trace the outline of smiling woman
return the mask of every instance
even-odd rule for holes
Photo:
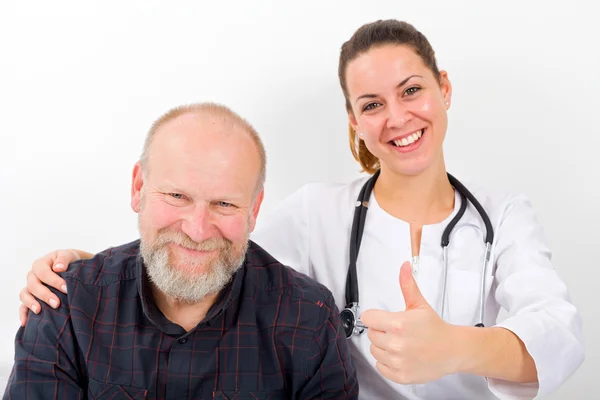
[[[369,334],[351,336],[363,399],[383,399],[400,397],[428,399],[445,398],[532,398],[554,391],[583,363],[583,352],[580,317],[550,262],[550,253],[530,203],[525,197],[478,187],[468,189],[447,174],[443,151],[453,90],[448,73],[438,69],[433,50],[425,37],[410,24],[392,19],[362,25],[342,47],[337,74],[346,100],[351,151],[366,172],[373,174],[373,194],[362,200],[368,180],[362,177],[348,185],[307,185],[276,209],[270,219],[252,237],[281,259],[327,284],[352,314],[351,322],[360,316]],[[450,256],[443,233],[452,225]],[[509,312],[507,320],[499,321],[499,309]],[[359,208],[370,209],[369,218],[360,217]],[[358,292],[365,313],[358,315]],[[363,227],[354,235],[357,216]]]
[[[445,110],[449,107],[451,99],[451,85],[446,72],[436,74],[409,45],[384,44],[359,54],[347,64],[345,73],[348,97],[349,115],[352,130],[359,133],[360,140],[364,143],[365,151],[371,153],[379,162],[384,178],[390,170],[409,176],[421,174],[434,163],[442,163],[442,147],[447,127],[447,116]],[[398,152],[404,154],[401,158],[397,156]]]

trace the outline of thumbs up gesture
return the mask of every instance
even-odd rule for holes
[[[405,262],[401,268],[399,281],[406,305],[405,311],[397,312],[391,312],[379,310],[367,310],[362,314],[361,319],[364,324],[369,327],[368,336],[371,342],[371,352],[377,361],[376,367],[383,376],[395,382],[403,384],[412,384],[429,382],[459,370],[460,357],[455,350],[465,344],[458,342],[461,335],[456,331],[456,327],[443,321],[427,302],[421,293],[412,275],[410,262]]]

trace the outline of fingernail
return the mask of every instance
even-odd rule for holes
[[[64,269],[64,264],[60,263],[55,265],[55,269],[60,270]]]
[[[66,295],[67,291],[67,287],[66,285],[62,285],[61,288],[62,290]]]
[[[37,306],[33,305],[30,307],[30,308],[32,312],[37,313]]]
[[[50,299],[49,302],[52,307],[55,308],[57,307],[57,301],[54,299]]]

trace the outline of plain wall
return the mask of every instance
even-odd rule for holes
[[[600,30],[590,2],[508,1],[491,3],[479,1],[300,1],[295,3],[279,1],[39,1],[3,0],[0,4],[0,203],[2,271],[0,321],[0,393],[11,368],[18,320],[18,295],[33,260],[56,248],[75,247],[95,252],[137,238],[136,216],[129,207],[130,172],[141,151],[144,136],[152,121],[171,107],[188,102],[214,101],[226,104],[253,123],[262,136],[268,151],[268,175],[263,213],[304,183],[316,181],[348,181],[360,173],[348,150],[345,112],[337,78],[339,46],[362,24],[381,18],[396,18],[411,22],[428,37],[436,51],[440,68],[447,70],[454,89],[445,149],[448,170],[459,178],[523,193],[531,198],[551,244],[555,267],[566,282],[584,320],[587,357],[583,366],[553,398],[597,399],[596,375],[600,367],[600,328],[596,287],[600,277],[597,253],[600,195],[599,133],[600,58],[594,38],[600,37]]]

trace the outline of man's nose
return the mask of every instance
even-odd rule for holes
[[[210,212],[209,206],[205,204],[196,204],[183,219],[181,226],[182,231],[191,238],[194,242],[199,243],[213,236],[214,224]]]

